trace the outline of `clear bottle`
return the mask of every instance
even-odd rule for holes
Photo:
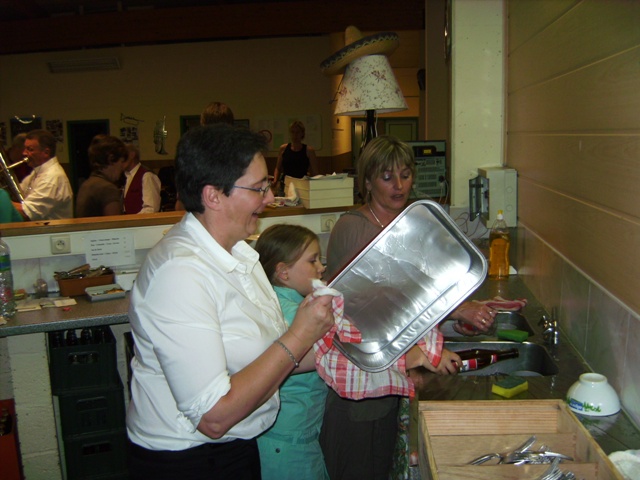
[[[10,256],[10,250],[8,245],[0,238],[0,316],[7,318],[12,317],[16,311],[16,307],[14,298],[13,281]]]
[[[506,350],[473,349],[455,352],[460,356],[462,363],[460,367],[460,372],[472,371],[480,369],[502,360],[519,357],[519,352],[517,348]]]
[[[490,244],[489,259],[489,270],[488,274],[489,278],[498,279],[508,278],[509,274],[509,257],[510,239],[508,227],[504,218],[502,210],[498,210],[497,218],[491,229],[489,239]]]

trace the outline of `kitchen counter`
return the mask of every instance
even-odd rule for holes
[[[0,325],[0,338],[3,337],[68,329],[72,328],[77,329],[96,326],[128,323],[129,291],[124,298],[92,302],[85,296],[73,297],[78,304],[67,307],[54,307],[24,312],[19,312],[4,325]]]
[[[417,375],[412,375],[416,382],[417,396],[422,400],[485,400],[508,401],[514,399],[564,399],[566,392],[582,373],[590,370],[561,332],[559,345],[547,347],[561,371],[556,375],[544,377],[527,377],[529,389],[509,400],[491,393],[491,387],[497,376],[436,376],[425,371]],[[5,325],[0,326],[0,338],[65,329],[128,323],[129,292],[125,298],[96,302],[92,302],[84,296],[74,297],[78,303],[67,310],[60,308],[52,308],[19,313]],[[622,450],[640,449],[640,433],[624,412],[608,417],[596,417],[577,415],[606,453]],[[505,298],[525,298],[529,301],[522,311],[535,333],[528,341],[542,344],[542,336],[538,321],[545,312],[519,277],[513,276],[504,281],[486,280],[471,297],[477,299],[486,299],[499,295]],[[476,340],[472,337],[468,337],[471,342]]]
[[[500,376],[496,375],[478,376],[436,376],[425,371],[418,376],[412,375],[416,382],[417,395],[420,400],[486,400],[507,401],[521,399],[564,399],[570,386],[578,379],[579,375],[590,370],[567,340],[561,331],[559,345],[545,345],[558,366],[560,373],[550,376],[535,376],[527,377],[529,390],[507,399],[492,393],[490,389]],[[623,410],[615,415],[604,417],[595,417],[576,415],[606,453],[623,450],[640,449],[640,433]],[[512,276],[507,280],[495,280],[487,279],[471,297],[478,300],[492,298],[498,295],[508,299],[525,298],[529,301],[521,312],[527,319],[535,334],[527,340],[534,343],[544,344],[541,329],[538,323],[545,311],[518,276]],[[473,336],[457,340],[477,341]]]

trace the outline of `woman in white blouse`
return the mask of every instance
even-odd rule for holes
[[[254,251],[244,240],[257,230],[258,216],[273,199],[263,152],[266,145],[262,135],[225,124],[193,127],[179,141],[176,158],[176,185],[187,213],[149,253],[139,273],[131,295],[130,320],[136,347],[132,367],[132,398],[127,415],[130,473],[133,479],[260,479],[260,466],[258,452],[254,438],[274,423],[279,406],[278,387],[291,372],[314,369],[313,355],[304,356],[333,324],[330,296],[305,298],[292,325],[287,329],[275,294]]]

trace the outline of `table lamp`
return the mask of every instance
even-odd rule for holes
[[[347,67],[336,96],[337,100],[335,111],[335,115],[360,116],[366,116],[366,129],[363,146],[377,135],[376,128],[376,113],[389,113],[408,109],[402,91],[397,82],[386,55],[366,55],[352,61]]]

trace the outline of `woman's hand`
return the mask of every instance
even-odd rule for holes
[[[486,305],[478,302],[468,301],[463,303],[451,314],[450,318],[457,319],[458,323],[453,326],[454,330],[460,334],[469,336],[480,335],[487,332],[492,328],[497,311]]]
[[[324,336],[330,329],[334,325],[335,321],[332,309],[332,304],[333,296],[326,295],[315,297],[310,293],[301,303],[289,331],[305,345],[311,345]]]

